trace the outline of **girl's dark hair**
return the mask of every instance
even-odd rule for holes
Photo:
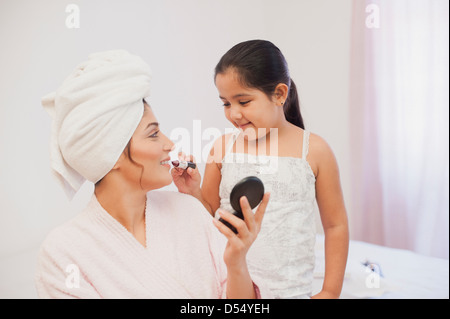
[[[290,77],[287,63],[282,53],[274,44],[269,41],[261,40],[253,40],[240,43],[231,48],[220,60],[215,69],[215,79],[218,74],[223,74],[230,68],[235,69],[241,82],[244,86],[261,90],[270,98],[272,97],[278,84],[283,83],[287,85],[289,89],[288,96],[283,107],[284,113],[287,121],[303,129],[305,128],[300,110],[299,99],[297,93],[296,85]]]

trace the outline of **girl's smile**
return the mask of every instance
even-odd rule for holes
[[[254,130],[254,132],[249,132],[250,136],[254,136],[258,139],[265,136],[269,132],[271,128],[280,128],[286,121],[284,116],[283,109],[277,102],[276,98],[269,98],[263,91],[253,88],[249,88],[241,84],[238,75],[234,69],[230,69],[223,73],[216,74],[216,86],[219,92],[220,98],[223,102],[225,115],[228,120],[237,128],[243,130]]]
[[[238,128],[239,128],[243,130],[244,130],[251,125],[251,122],[247,122],[249,123],[242,124],[238,124]]]

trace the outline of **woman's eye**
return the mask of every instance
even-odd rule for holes
[[[230,103],[224,103],[223,106],[226,107],[230,106]]]
[[[156,135],[160,132],[158,131],[156,131],[156,132],[150,135],[149,137],[154,138],[158,137],[158,135]]]

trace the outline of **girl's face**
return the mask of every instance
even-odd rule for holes
[[[232,68],[223,73],[217,74],[215,81],[216,86],[219,92],[220,98],[224,104],[225,117],[237,128],[244,130],[244,135],[247,139],[251,140],[255,138],[258,139],[266,135],[271,128],[277,127],[277,122],[279,118],[280,107],[277,106],[277,101],[271,99],[262,91],[243,86],[240,82],[237,74]]]
[[[172,177],[170,173],[170,165],[162,163],[170,160],[169,153],[172,149],[174,145],[160,130],[157,120],[149,106],[145,105],[144,115],[130,141],[129,154],[125,154],[126,149],[116,165],[121,171],[124,177],[130,184],[147,191],[164,187],[172,182]]]

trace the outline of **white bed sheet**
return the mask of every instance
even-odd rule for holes
[[[352,240],[349,246],[349,253],[341,298],[387,298],[410,299],[435,299],[449,299],[449,261],[444,259],[429,257],[418,254],[407,250],[395,249]],[[318,235],[316,243],[316,266],[314,274],[314,293],[320,291],[323,282],[324,264],[324,239],[323,235]],[[379,276],[362,264],[368,261],[378,264],[383,276]]]
[[[349,255],[341,298],[449,298],[449,261],[420,255],[406,250],[394,249],[357,241],[350,241]],[[17,254],[0,258],[0,298],[37,298],[34,286],[34,276],[38,247]],[[324,251],[323,246],[324,236],[318,235],[316,245],[316,265],[314,276],[313,292],[317,293],[321,288],[323,282],[324,264]],[[361,263],[368,261],[379,264],[384,277],[377,277]]]

